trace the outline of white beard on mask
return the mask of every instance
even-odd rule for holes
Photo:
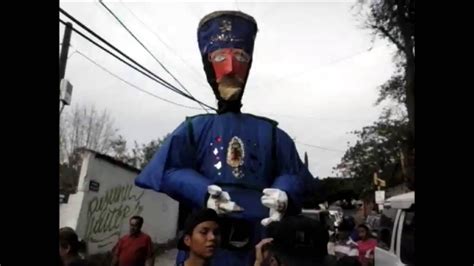
[[[231,101],[238,100],[241,94],[243,85],[243,82],[239,79],[235,77],[231,76],[224,76],[218,83],[218,90],[221,98],[227,101]]]

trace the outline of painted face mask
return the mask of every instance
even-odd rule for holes
[[[239,98],[242,91],[243,85],[245,82],[249,66],[250,57],[246,52],[241,49],[229,48],[224,48],[215,51],[209,55],[209,59],[213,67],[218,85],[219,93],[222,98],[226,100],[235,100]]]
[[[231,77],[235,77],[240,83],[244,83],[246,79],[247,73],[249,67],[249,63],[251,58],[245,51],[241,49],[231,48],[224,48],[215,51],[210,54],[209,57],[210,62],[212,63],[216,78],[216,82],[220,83],[225,76]]]

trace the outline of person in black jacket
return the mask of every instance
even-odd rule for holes
[[[282,219],[281,221],[273,222],[267,227],[267,238],[263,239],[260,243],[256,245],[256,260],[253,266],[333,266],[337,264],[334,257],[328,255],[327,245],[329,238],[329,234],[325,226],[313,219],[301,215],[299,216],[289,216]]]

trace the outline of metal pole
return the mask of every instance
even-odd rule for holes
[[[67,24],[66,22],[66,26],[64,34],[63,39],[61,50],[60,61],[59,59],[60,68],[59,75],[60,73],[59,80],[60,81],[64,78],[65,74],[67,61],[68,57],[68,52],[70,44],[71,35],[72,31],[72,24],[68,22]]]
[[[61,48],[61,52],[59,60],[59,68],[60,66],[59,73],[59,84],[61,81],[65,76],[66,66],[68,57],[68,53],[70,45],[70,42],[72,30],[72,24],[68,22],[66,25]],[[64,107],[64,102],[60,110],[59,116],[61,116],[62,111]],[[60,107],[61,105],[61,100],[60,102]]]

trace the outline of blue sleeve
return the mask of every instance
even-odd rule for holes
[[[172,198],[193,208],[202,208],[207,194],[207,187],[212,184],[210,180],[199,173],[195,170],[196,158],[196,153],[195,148],[191,143],[190,134],[188,126],[188,122],[184,122],[175,130],[155,154],[149,164],[143,170],[135,180],[135,184],[139,187],[165,193]]]
[[[277,175],[272,185],[272,188],[277,188],[286,192],[289,199],[289,204],[287,212],[299,212],[302,206],[309,182],[312,178],[311,174],[305,165],[304,165],[299,156],[293,141],[286,133],[279,129],[277,129],[276,136],[276,151]]]

